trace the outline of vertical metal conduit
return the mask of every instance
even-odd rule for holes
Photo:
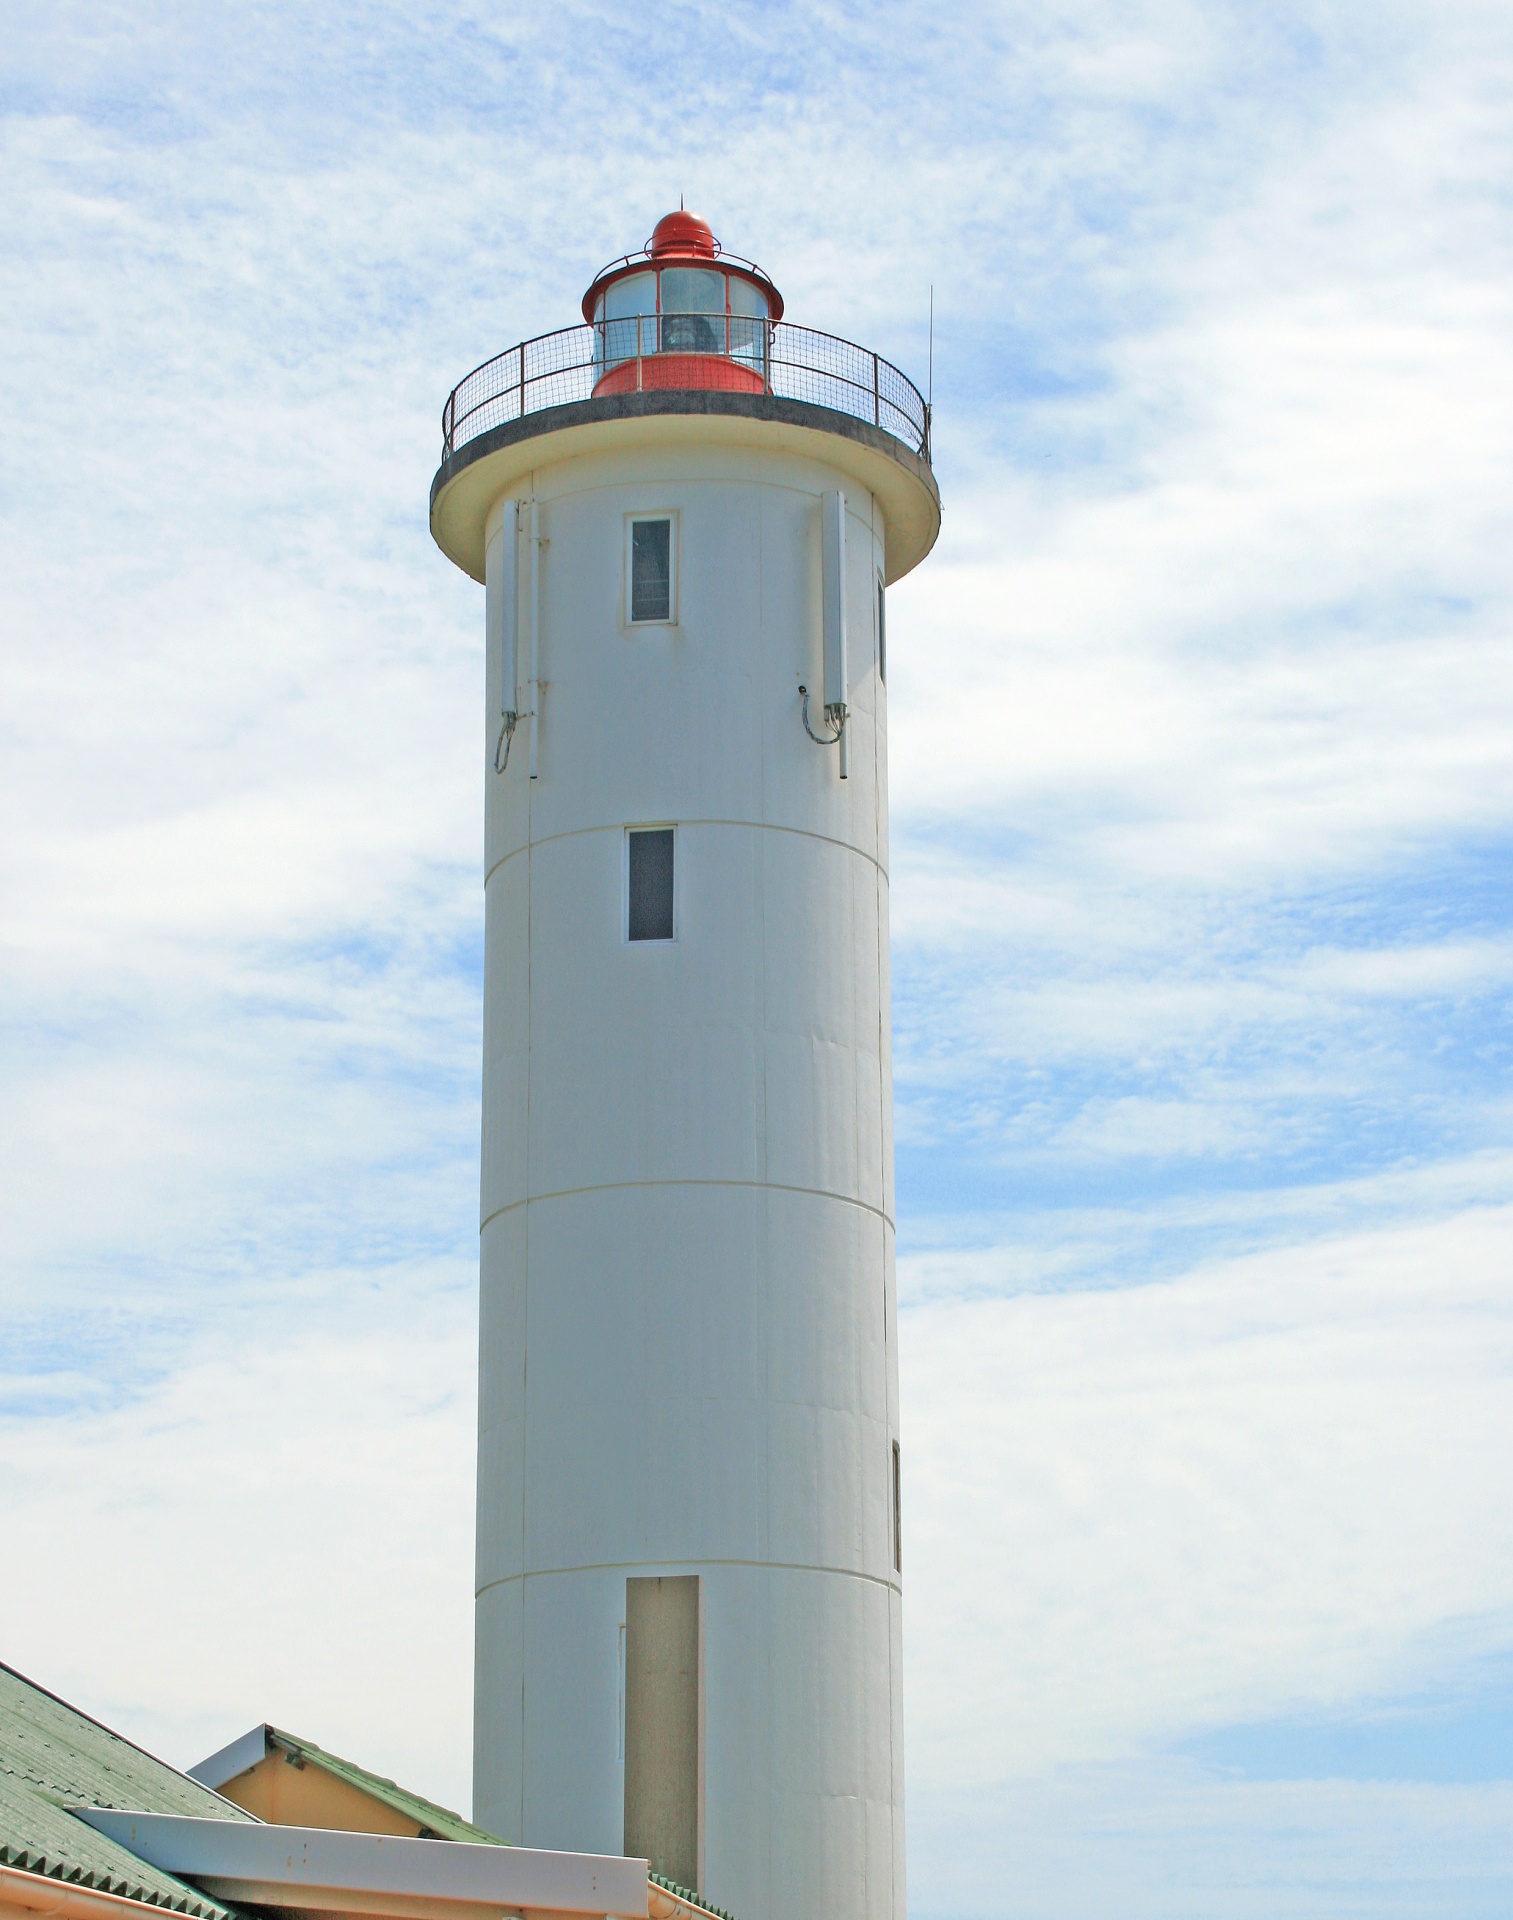
[[[540,582],[540,552],[541,544],[538,500],[532,496],[529,515],[530,551],[529,612],[530,622],[529,648],[530,696],[529,778],[538,778],[538,747],[540,688],[539,677],[541,609]]]

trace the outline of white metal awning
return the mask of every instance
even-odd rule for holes
[[[392,1920],[500,1920],[501,1914],[615,1916],[617,1920],[645,1920],[648,1915],[648,1863],[642,1859],[532,1849],[77,1806],[72,1813],[155,1867],[192,1882],[217,1899],[304,1913],[392,1916]]]

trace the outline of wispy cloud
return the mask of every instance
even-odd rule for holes
[[[1513,1539],[1494,1520],[1511,1496],[1502,1440],[1513,1365],[1506,1273],[1509,1209],[1464,1212],[1444,1222],[1278,1248],[1150,1286],[938,1300],[907,1313],[901,1336],[910,1431],[911,1589],[931,1630],[911,1629],[908,1706],[913,1757],[932,1780],[969,1786],[995,1769],[1036,1774],[1057,1763],[1126,1758],[1159,1733],[1256,1717],[1285,1706],[1333,1707],[1395,1684],[1407,1648],[1449,1618],[1481,1616],[1489,1650],[1506,1636]]]

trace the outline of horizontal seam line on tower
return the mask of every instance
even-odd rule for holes
[[[506,1213],[534,1203],[594,1193],[657,1187],[739,1188],[745,1190],[767,1190],[827,1199],[868,1212],[896,1231],[895,1221],[882,1208],[847,1195],[828,1190],[767,1181],[719,1179],[666,1179],[598,1183],[528,1195],[498,1207],[480,1220],[480,1233],[491,1223]]]
[[[901,1581],[896,1577],[882,1577],[854,1569],[819,1564],[778,1562],[745,1558],[687,1556],[577,1564],[554,1568],[541,1568],[487,1582],[475,1589],[475,1599],[494,1588],[538,1578],[550,1578],[575,1573],[613,1571],[629,1567],[747,1567],[766,1570],[806,1572],[853,1579],[880,1586],[901,1595]]]
[[[853,854],[873,865],[887,883],[888,870],[876,856],[836,837],[790,826],[758,821],[711,817],[707,818],[678,818],[675,823],[681,827],[708,825],[786,834],[815,840]],[[599,833],[621,833],[635,826],[637,822],[624,822],[616,824],[610,823],[569,830],[531,840],[507,853],[484,871],[485,886],[506,863],[534,849],[565,839]]]

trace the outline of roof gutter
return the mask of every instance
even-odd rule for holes
[[[165,1920],[170,1908],[92,1889],[46,1875],[0,1865],[0,1912],[17,1911],[37,1915],[57,1916],[59,1920],[149,1920]]]

